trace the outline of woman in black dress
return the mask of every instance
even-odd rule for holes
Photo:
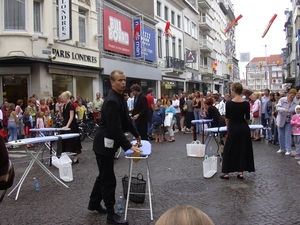
[[[226,103],[226,109],[225,120],[228,132],[226,141],[224,149],[222,165],[222,171],[223,175],[219,178],[229,180],[229,172],[238,172],[237,178],[243,180],[244,178],[243,171],[253,172],[255,171],[253,151],[250,130],[248,123],[250,118],[250,106],[248,102],[243,100],[244,99],[240,96],[243,89],[242,84],[238,83],[233,83],[231,86],[231,93],[233,100]]]
[[[63,115],[63,128],[70,128],[70,130],[62,132],[63,133],[79,133],[79,130],[77,122],[75,118],[75,109],[73,105],[70,100],[71,94],[69,91],[65,91],[60,96],[63,102],[64,103],[62,117]],[[66,139],[62,140],[62,151],[65,152],[71,152],[76,153],[76,154],[73,159],[72,164],[74,164],[79,163],[78,154],[82,153],[81,152],[82,146],[81,147],[80,137],[75,137],[77,138]]]

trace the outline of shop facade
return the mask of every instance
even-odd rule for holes
[[[158,94],[160,89],[158,83],[162,78],[160,69],[157,68],[156,63],[156,44],[155,25],[156,21],[152,18],[139,15],[139,12],[129,8],[120,2],[105,2],[100,3],[100,10],[98,13],[98,20],[103,22],[98,25],[102,37],[98,41],[100,52],[100,67],[103,68],[100,77],[100,92],[106,97],[111,89],[111,86],[109,76],[113,70],[121,70],[126,76],[126,86],[125,93],[130,93],[130,86],[133,84],[140,84],[142,91],[145,95],[148,88],[154,88],[154,95]]]
[[[34,1],[34,4],[25,4],[21,1],[5,1],[3,6],[7,11],[0,7],[4,14],[2,18],[4,21],[0,25],[0,41],[1,45],[0,58],[0,102],[5,97],[10,102],[15,103],[19,99],[23,99],[26,105],[28,98],[35,94],[40,98],[56,97],[63,91],[70,91],[74,96],[79,95],[83,98],[87,97],[92,99],[99,90],[99,75],[101,71],[99,67],[99,51],[97,42],[94,37],[97,30],[97,20],[96,3],[88,1],[57,1],[57,5],[51,1]],[[5,13],[12,13],[20,17],[10,17]]]

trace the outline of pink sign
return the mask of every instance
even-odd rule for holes
[[[104,20],[103,26],[104,32],[104,49],[107,50],[114,52],[119,53],[126,55],[132,56],[133,52],[132,41],[132,24],[131,20],[112,11],[105,8],[104,11],[104,16],[103,20]]]

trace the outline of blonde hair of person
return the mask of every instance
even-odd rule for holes
[[[63,97],[67,97],[65,98],[70,99],[71,95],[71,92],[67,91],[63,92],[62,92],[60,96]]]
[[[156,225],[214,225],[213,221],[203,212],[200,210],[190,205],[180,205],[174,207],[170,209],[166,212],[159,218],[155,224]]]

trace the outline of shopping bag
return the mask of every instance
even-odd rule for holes
[[[198,140],[197,140],[195,141],[194,141],[188,144],[186,144],[187,154],[188,156],[193,157],[204,157],[205,151],[205,144],[200,144],[202,143]]]
[[[173,117],[173,113],[167,113],[165,117],[164,124],[165,127],[170,126],[171,126],[171,124]]]
[[[209,156],[205,155],[205,160],[203,162],[203,174],[205,178],[210,178],[214,176],[214,175],[217,171],[217,157],[215,156],[207,157]]]

